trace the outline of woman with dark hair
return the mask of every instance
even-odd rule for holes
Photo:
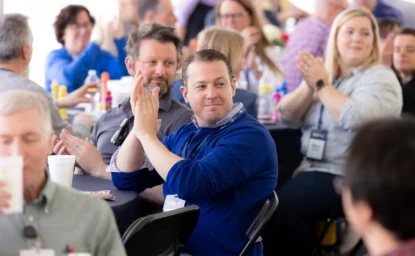
[[[76,5],[70,5],[61,10],[54,24],[56,38],[59,43],[62,44],[62,48],[53,51],[48,55],[46,63],[46,87],[50,92],[50,87],[52,80],[57,80],[59,84],[66,85],[69,93],[80,87],[88,74],[88,70],[96,70],[98,75],[105,71],[110,74],[111,79],[119,79],[122,75],[122,65],[124,65],[124,60],[116,58],[108,52],[101,49],[98,42],[90,41],[92,30],[95,24],[95,20],[84,6]]]
[[[394,40],[393,65],[402,86],[403,98],[403,106],[402,113],[408,113],[415,114],[415,29],[411,28],[403,28],[397,35]]]

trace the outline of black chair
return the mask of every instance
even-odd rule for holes
[[[191,205],[186,207],[171,211],[153,214],[139,219],[132,224],[130,226],[124,234],[122,238],[128,256],[142,255],[149,256],[156,256],[167,255],[173,252],[175,256],[179,255],[182,249],[189,238],[199,218],[200,210],[196,205]]]
[[[248,236],[249,240],[240,254],[240,256],[245,256],[248,252],[248,251],[257,240],[260,235],[261,232],[267,223],[270,219],[277,208],[279,201],[276,192],[274,191],[271,195],[265,202],[259,213],[252,224],[248,230],[246,234]]]

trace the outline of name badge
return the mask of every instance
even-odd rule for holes
[[[311,133],[310,137],[307,151],[306,156],[308,159],[315,160],[319,160],[319,161],[323,160],[324,152],[328,133],[327,130],[312,130]]]
[[[167,195],[164,203],[163,210],[164,212],[178,209],[184,207],[186,202],[178,197],[177,195]]]
[[[35,249],[31,249],[29,250],[20,250],[20,256],[55,256],[55,251],[51,249],[38,249],[40,250]]]

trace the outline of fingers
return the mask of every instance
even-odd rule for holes
[[[54,134],[52,138],[52,145],[55,147],[58,142],[58,136]]]
[[[153,110],[158,113],[159,103],[159,97],[160,87],[157,87],[152,90],[152,96]]]
[[[62,137],[63,142],[67,150],[71,155],[75,155],[77,157],[84,152],[85,152],[84,147],[85,149],[85,144],[84,140],[81,139],[74,136],[65,134]]]
[[[161,119],[157,119],[157,133],[159,131],[161,127],[162,121]]]
[[[140,94],[141,94],[143,85],[142,87],[143,76],[141,72],[139,71],[138,71],[135,76],[133,84],[134,85],[132,93],[130,100],[130,102],[132,109],[134,109]]]
[[[53,152],[58,155],[62,155],[64,153],[63,149],[64,145],[62,140],[58,140],[53,149]]]

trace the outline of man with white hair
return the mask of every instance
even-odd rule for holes
[[[5,14],[0,17],[0,81],[3,81],[0,85],[0,92],[18,89],[32,91],[41,95],[47,100],[50,111],[53,129],[56,134],[60,134],[61,130],[65,128],[77,136],[84,138],[90,135],[93,123],[88,115],[82,114],[75,117],[74,122],[72,126],[62,119],[59,112],[59,108],[71,107],[81,103],[91,101],[85,95],[88,89],[97,85],[93,84],[86,85],[73,92],[66,97],[55,102],[53,100],[44,89],[32,81],[26,78],[28,71],[33,49],[32,45],[33,41],[33,36],[26,17],[20,14]]]
[[[33,248],[44,250],[53,250],[54,254],[45,255],[61,255],[72,250],[93,255],[107,256],[118,255],[126,255],[111,211],[106,202],[61,186],[52,182],[48,177],[46,170],[46,164],[47,156],[52,152],[53,142],[53,133],[47,101],[42,95],[24,90],[11,90],[0,94],[0,157],[22,156],[24,161],[23,172],[23,191],[25,203],[23,213],[3,215],[4,209],[8,208],[11,195],[4,190],[5,182],[0,179],[0,255],[14,256],[23,250],[29,250]]]
[[[324,57],[327,42],[331,25],[337,15],[342,11],[348,8],[348,0],[315,0],[315,6],[313,15],[303,20],[298,23],[287,44],[282,57],[282,70],[287,82],[287,87],[289,92],[293,91],[302,81],[302,77],[300,73],[296,68],[297,64],[296,58],[301,51],[308,51],[315,57]]]

